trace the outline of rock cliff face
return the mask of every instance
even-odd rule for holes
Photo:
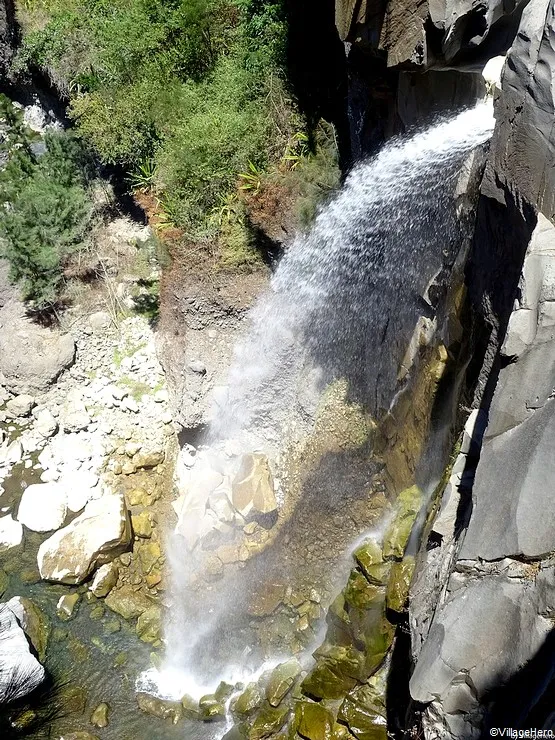
[[[12,0],[2,0],[0,3],[0,81],[6,75],[8,64],[12,56],[15,42],[14,9]]]
[[[452,486],[444,489],[442,509],[455,512],[447,528],[441,512],[432,526],[432,535],[421,553],[412,590],[411,611],[414,669],[410,682],[411,699],[424,705],[423,724],[427,738],[478,738],[492,727],[554,729],[553,705],[548,698],[553,689],[552,665],[554,656],[552,621],[555,605],[555,506],[555,459],[553,455],[555,365],[554,299],[555,295],[555,251],[553,155],[554,4],[545,0],[532,0],[524,10],[516,38],[508,53],[496,106],[497,124],[485,172],[468,281],[475,312],[475,325],[481,325],[484,348],[475,401],[481,408],[480,419],[488,419],[473,483],[478,448],[461,461],[454,505]]]

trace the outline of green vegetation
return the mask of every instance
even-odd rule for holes
[[[221,213],[237,195],[258,196],[264,177],[279,181],[288,192],[292,190],[289,179],[294,173],[294,189],[302,196],[298,182],[308,180],[311,202],[327,190],[320,184],[338,181],[335,150],[328,146],[321,148],[288,95],[284,67],[287,28],[283,1],[245,0],[20,0],[17,12],[25,34],[15,65],[20,72],[37,67],[46,72],[69,99],[69,112],[82,139],[94,148],[102,162],[123,167],[134,190],[155,195],[159,228],[178,228],[187,239],[219,238],[230,265],[250,264],[253,257],[252,236],[246,227],[244,203],[233,207],[239,215],[233,226],[222,227]],[[302,206],[303,220],[309,219],[315,208]]]
[[[42,142],[33,147],[30,135],[26,134],[20,114],[6,97],[0,96],[0,116],[9,133],[2,147],[7,164],[0,172],[0,254],[10,262],[10,279],[21,284],[25,298],[34,302],[37,308],[42,309],[56,302],[62,284],[64,267],[71,254],[83,246],[83,240],[93,207],[88,192],[88,161],[81,145],[71,134],[63,132],[49,133]]]

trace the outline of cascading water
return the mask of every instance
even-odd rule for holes
[[[251,626],[247,606],[253,583],[272,582],[277,572],[284,581],[294,580],[307,564],[294,561],[298,543],[312,536],[306,507],[329,507],[330,519],[345,510],[343,472],[329,467],[312,489],[305,486],[305,499],[290,515],[286,537],[247,562],[240,563],[218,581],[205,580],[200,569],[199,532],[205,531],[210,489],[206,477],[222,478],[233,473],[239,451],[263,450],[274,459],[287,443],[310,428],[320,393],[336,378],[345,380],[348,400],[377,415],[387,409],[398,386],[398,367],[417,320],[424,310],[433,313],[433,299],[425,293],[432,277],[454,262],[462,238],[453,193],[463,159],[474,148],[488,140],[494,125],[490,100],[413,135],[390,141],[376,157],[354,168],[338,195],[321,210],[310,233],[297,237],[279,264],[267,293],[261,297],[250,316],[250,329],[237,347],[226,390],[216,400],[205,448],[188,477],[180,512],[181,533],[172,536],[168,550],[174,577],[167,633],[167,657],[165,669],[145,681],[157,684],[159,694],[178,696],[187,690],[213,689],[219,677],[231,677],[233,665],[255,670],[268,655],[263,645],[254,645],[259,635]],[[347,530],[344,548],[364,532],[364,522]],[[323,536],[317,554],[329,571],[338,565],[321,550],[327,546]],[[278,499],[281,505],[289,493],[278,484]]]

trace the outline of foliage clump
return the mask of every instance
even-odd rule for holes
[[[103,163],[124,167],[131,183],[156,195],[160,223],[179,227],[188,238],[227,238],[218,215],[244,183],[240,175],[249,171],[250,164],[263,173],[293,172],[294,161],[289,158],[292,150],[299,151],[299,137],[308,139],[307,126],[288,93],[285,69],[287,26],[283,0],[54,0],[21,0],[17,10],[25,38],[15,65],[21,70],[36,67],[47,73],[69,99],[69,111],[79,135],[95,149]],[[324,170],[338,170],[335,155],[311,145],[316,141],[312,136],[302,155],[315,169],[325,159]],[[305,173],[314,180],[309,167],[297,170],[297,180]]]
[[[81,145],[70,133],[59,131],[47,133],[43,141],[34,143],[24,129],[21,114],[6,97],[0,96],[0,118],[6,131],[6,136],[1,148],[6,163],[0,173],[0,255],[9,261],[11,280],[21,286],[25,299],[33,301],[39,310],[56,303],[63,281],[63,269],[70,255],[81,247],[92,212],[92,204],[88,189],[89,167],[87,157]]]

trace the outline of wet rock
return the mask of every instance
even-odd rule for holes
[[[24,631],[36,652],[39,660],[41,663],[45,661],[51,629],[47,616],[41,610],[31,599],[24,597],[14,597],[6,603],[15,615],[20,625]]]
[[[386,606],[393,611],[398,612],[403,612],[409,592],[410,585],[415,567],[414,557],[410,556],[406,556],[401,562],[397,562],[392,565],[390,577],[386,592]]]
[[[59,529],[63,525],[67,512],[67,493],[64,487],[56,483],[41,483],[29,485],[24,491],[20,503],[17,516],[18,520],[29,529],[36,532],[46,532]]]
[[[383,588],[374,584],[369,583],[364,575],[355,569],[350,574],[347,585],[344,591],[344,597],[347,603],[358,609],[365,610],[382,604],[385,597],[385,593]]]
[[[148,610],[153,604],[152,600],[139,591],[134,591],[130,585],[125,585],[120,588],[112,590],[106,597],[105,602],[110,609],[126,619],[133,619],[138,617]]]
[[[231,708],[233,713],[239,716],[249,716],[260,706],[264,698],[263,692],[258,684],[259,683],[251,682],[246,687],[242,693],[232,702]]]
[[[204,721],[221,721],[225,720],[225,705],[212,694],[201,697],[199,701],[199,718]]]
[[[220,701],[224,701],[228,699],[234,692],[235,686],[224,681],[221,681],[214,693],[215,698]]]
[[[294,725],[298,734],[306,740],[334,740],[334,728],[335,722],[334,717],[331,711],[320,704],[304,701],[296,703],[295,710],[295,714]]]
[[[160,699],[145,693],[136,693],[136,699],[139,707],[143,712],[162,719],[170,719],[173,724],[177,724],[183,715],[183,708],[180,702],[174,702]]]
[[[23,528],[20,522],[14,520],[11,515],[0,517],[0,552],[5,552],[21,544],[23,537]]]
[[[80,597],[78,593],[74,593],[72,594],[64,595],[58,601],[56,609],[58,617],[64,621],[70,620],[74,615],[75,610],[78,604]]]
[[[382,693],[371,685],[363,685],[352,690],[346,697],[339,710],[338,719],[346,724],[354,736],[366,740],[387,740],[388,735],[385,702]]]
[[[314,668],[303,681],[301,685],[302,694],[317,699],[341,699],[358,683],[356,678],[343,672],[344,667],[341,662],[330,658],[319,659]]]
[[[184,695],[181,700],[181,704],[183,708],[184,714],[187,717],[191,719],[198,719],[199,715],[198,702],[188,695]]]
[[[116,564],[113,562],[101,566],[95,573],[90,589],[91,591],[96,597],[101,598],[106,597],[110,591],[114,588],[117,583],[119,570]]]
[[[232,503],[236,510],[244,517],[271,514],[277,510],[277,503],[274,491],[274,484],[267,457],[259,452],[243,456],[239,470],[232,484]]]
[[[99,728],[104,728],[108,726],[109,722],[109,705],[103,702],[98,705],[91,714],[90,721],[91,724]]]
[[[60,738],[60,740],[100,740],[97,736],[85,731],[77,731],[75,732],[64,733]]]
[[[41,684],[45,677],[45,672],[43,667],[30,651],[26,636],[14,613],[6,604],[0,604],[0,705],[27,695]]]
[[[110,561],[129,545],[131,537],[130,521],[122,494],[107,494],[96,500],[90,501],[81,515],[41,544],[38,553],[38,564],[42,579],[71,584],[78,584],[85,580],[96,567]]]
[[[410,536],[415,519],[420,509],[422,498],[420,490],[417,486],[412,486],[399,494],[396,504],[397,510],[394,519],[388,528],[384,538],[383,551],[384,558],[393,558],[402,559],[407,544]]]
[[[9,576],[4,570],[0,569],[0,596],[1,598],[9,586]]]
[[[154,643],[158,641],[161,637],[161,629],[162,613],[161,608],[157,605],[152,605],[141,614],[138,618],[136,628],[136,633],[143,642]]]
[[[262,740],[279,731],[285,724],[289,715],[289,706],[283,706],[275,708],[266,704],[259,712],[251,726],[248,736],[249,740]]]
[[[301,667],[299,663],[296,659],[292,659],[275,667],[271,673],[266,689],[265,694],[269,704],[274,707],[278,706],[290,690],[301,671]]]
[[[23,394],[10,399],[6,404],[7,411],[14,417],[24,417],[29,416],[36,403],[34,398],[31,395]]]

